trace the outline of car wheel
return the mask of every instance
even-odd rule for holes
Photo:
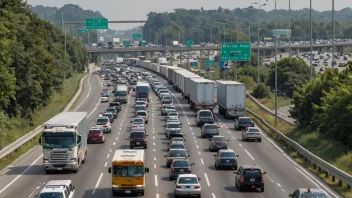
[[[212,152],[212,150],[213,149],[209,148],[209,151]]]
[[[147,146],[145,146],[145,149],[147,149]]]
[[[219,166],[215,163],[215,165],[214,165],[216,170],[219,170]]]
[[[264,187],[262,187],[261,190],[261,192],[264,192]]]
[[[201,195],[198,195],[198,198],[201,198]]]
[[[239,185],[239,190],[241,193],[244,189],[244,188]]]
[[[171,165],[167,164],[167,168],[170,168]]]
[[[171,177],[169,177],[170,181],[172,181],[174,179]]]
[[[259,142],[261,143],[262,140],[260,138]]]

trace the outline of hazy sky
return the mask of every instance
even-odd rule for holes
[[[236,7],[244,8],[249,6],[251,2],[255,2],[255,0],[213,0],[209,1],[203,0],[139,0],[132,1],[113,0],[27,0],[29,4],[34,6],[37,5],[61,7],[66,4],[76,4],[83,8],[101,12],[103,16],[104,16],[110,20],[143,20],[147,19],[147,14],[152,11],[161,12],[171,12],[176,8],[195,9],[199,9],[202,7],[207,10],[210,9],[216,9],[220,6],[224,8],[233,9],[238,8]],[[312,0],[313,9],[321,11],[332,9],[332,0]],[[291,0],[291,9],[297,10],[310,7],[310,0]],[[346,7],[350,7],[352,0],[335,0],[335,9],[340,10]],[[109,24],[109,28],[114,29],[128,29],[137,26],[142,24]],[[277,3],[277,9],[288,9],[288,4],[289,0],[279,0]],[[269,0],[268,4],[262,9],[269,10],[275,9],[273,0]],[[256,0],[262,3],[266,3],[266,0]]]

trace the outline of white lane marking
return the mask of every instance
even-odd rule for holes
[[[156,164],[154,164],[154,168],[156,169]]]
[[[280,189],[284,192],[286,191],[284,189]]]
[[[245,151],[249,156],[252,160],[255,160],[247,150],[245,148]]]
[[[108,154],[107,157],[108,159],[110,156],[110,154]]]
[[[157,150],[153,149],[153,153],[154,152]]]
[[[215,198],[216,198],[215,194],[213,193],[212,192],[212,197]]]
[[[196,143],[197,143],[196,139],[195,142]]]
[[[153,133],[155,133],[154,130]]]
[[[200,156],[201,154],[201,152],[197,152],[199,153]]]
[[[2,189],[0,190],[0,194],[6,190],[8,188],[15,182],[23,175],[24,175],[24,173],[28,171],[37,161],[43,157],[43,154],[42,154],[34,161],[20,174],[14,179],[9,183]]]
[[[88,93],[87,95],[77,107],[74,111],[78,111],[77,110],[85,101],[89,96],[91,91],[90,79],[88,76],[88,84],[89,88]]]
[[[94,194],[99,185],[103,175],[103,173],[101,173],[96,184],[94,189],[92,193],[93,194]]]
[[[230,136],[234,139],[235,141],[235,137],[234,136]]]
[[[104,167],[108,166],[107,165],[107,162],[105,162]]]
[[[281,189],[281,186],[278,182],[277,184]]]
[[[205,178],[208,186],[210,187],[210,183],[208,178],[207,173],[204,173]]]
[[[270,182],[274,182],[274,181],[269,175],[265,175],[272,181]]]
[[[118,140],[118,137],[114,138],[117,140]]]
[[[156,160],[155,156],[154,159],[155,160]]]
[[[111,148],[109,152],[113,151],[112,150]]]
[[[155,136],[153,136],[153,139],[155,139]],[[155,144],[154,143],[154,145],[155,145]]]
[[[199,149],[198,145],[196,145],[197,149]]]
[[[232,134],[230,133],[232,132],[228,131],[229,134]]]
[[[39,186],[37,186],[36,189],[37,190],[41,187]]]
[[[30,197],[34,194],[35,190],[33,190],[33,192],[27,197]]]
[[[157,175],[155,175],[155,185],[157,188],[158,184]]]
[[[193,135],[194,135],[193,131],[192,134]]]
[[[119,130],[120,131],[123,129],[120,127]]]
[[[97,108],[96,106],[91,112],[88,116],[87,114],[87,118],[91,116]]]
[[[191,128],[190,126],[190,130],[194,130]]]
[[[118,132],[118,135],[120,135],[120,132]]]
[[[242,144],[238,144],[241,146],[242,148]]]
[[[113,146],[114,145],[117,143],[113,142]]]
[[[201,157],[201,162],[204,166],[204,162],[202,158]]]
[[[156,198],[159,198],[159,194],[156,194]]]

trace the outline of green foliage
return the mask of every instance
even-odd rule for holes
[[[352,148],[352,137],[349,129],[352,127],[350,120],[351,115],[352,97],[352,62],[348,62],[348,66],[343,72],[338,72],[338,69],[326,69],[324,73],[313,80],[309,81],[305,84],[301,85],[294,93],[293,101],[294,107],[291,111],[291,116],[298,121],[301,126],[304,127],[310,126],[319,130],[319,132],[341,142],[350,148]]]
[[[53,94],[61,91],[63,82],[65,79],[70,77],[74,73],[81,73],[87,65],[87,57],[85,48],[80,41],[73,40],[72,36],[67,36],[67,52],[64,56],[64,36],[60,29],[49,22],[39,19],[36,15],[32,13],[30,7],[21,0],[13,0],[11,1],[0,1],[0,88],[0,136],[4,139],[11,127],[20,127],[22,122],[27,123],[32,120],[38,110],[46,106],[49,102]],[[18,119],[19,124],[9,124],[10,117]],[[4,144],[0,141],[0,147]]]
[[[285,58],[277,62],[277,78],[278,90],[281,90],[287,92],[289,96],[292,96],[293,90],[295,90],[296,86],[301,84],[305,82],[310,79],[310,69],[303,59],[291,58]],[[276,64],[272,63],[268,81],[267,83],[271,89],[275,89],[275,65]],[[315,77],[315,70],[313,70],[313,74]]]
[[[270,98],[272,93],[271,92],[269,87],[262,83],[259,83],[255,88],[252,93],[252,96],[259,99],[268,98]]]

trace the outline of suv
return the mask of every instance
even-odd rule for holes
[[[238,164],[238,159],[239,155],[236,155],[234,151],[231,149],[220,149],[216,155],[214,155],[215,159],[215,167],[217,170],[223,167],[226,167],[233,168],[236,170],[237,170]]]
[[[206,123],[214,123],[213,113],[209,110],[201,110],[197,111],[197,112],[195,116],[195,120],[196,124],[198,127]]]
[[[252,140],[256,140],[260,142],[261,142],[261,137],[262,139],[261,134],[262,134],[259,128],[255,127],[247,127],[245,131],[242,131],[242,137],[243,141]]]
[[[113,114],[113,118],[116,119],[117,119],[118,112],[115,107],[108,107],[105,112],[108,112]]]
[[[264,193],[264,179],[263,175],[267,173],[266,172],[261,170],[260,166],[254,165],[244,165],[239,167],[238,171],[233,172],[236,174],[235,179],[235,184],[236,186],[239,190],[241,192],[246,188],[252,188],[250,189],[260,188],[262,193],[263,191]]]
[[[241,130],[243,128],[250,127],[254,127],[254,122],[250,119],[252,118],[246,117],[239,117],[239,118],[235,120],[234,124],[234,128],[237,130]]]
[[[214,124],[204,124],[204,125],[201,130],[201,136],[202,138],[207,137],[211,136],[209,137],[211,137],[215,135],[219,135],[219,128],[221,128]]]
[[[55,197],[70,198],[74,198],[75,192],[75,185],[74,187],[71,180],[51,180],[46,184],[37,197],[40,198]]]
[[[130,139],[130,149],[133,149],[135,147],[145,147],[143,148],[147,149],[147,138],[145,138],[149,135],[146,135],[144,131],[134,131],[133,133],[132,131],[129,137]]]
[[[96,119],[96,127],[100,129],[103,132],[107,132],[111,133],[111,124],[108,117],[105,117],[103,116]]]

